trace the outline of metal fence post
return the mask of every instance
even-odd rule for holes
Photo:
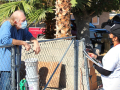
[[[12,68],[11,72],[12,70],[11,75],[12,81],[11,79],[12,86],[11,84],[12,88],[11,86],[12,90],[15,90],[15,46],[12,46],[11,49],[11,70]]]
[[[85,62],[84,60],[85,63],[84,64],[86,72],[86,76],[87,86],[87,90],[90,90],[89,81],[89,73],[88,66],[88,62],[84,54],[83,53],[84,57]],[[86,49],[85,39],[83,42],[83,50]]]
[[[79,48],[78,42],[79,44],[78,40],[74,39],[74,90],[78,90],[78,52],[79,51],[78,48],[79,50],[78,46]]]
[[[17,70],[16,69],[17,75],[17,90],[19,90],[19,86],[20,78],[20,57],[19,46],[15,46],[17,47],[16,51],[17,49],[16,58],[16,68]]]

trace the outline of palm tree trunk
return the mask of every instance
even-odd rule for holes
[[[70,23],[71,25],[70,18],[70,13],[71,5],[70,0],[56,0],[56,6],[55,4],[56,8],[56,14],[55,12],[56,16],[55,18],[56,20],[56,30],[55,28],[56,32],[56,38],[66,37],[71,36],[71,30]]]

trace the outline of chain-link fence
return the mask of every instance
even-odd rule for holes
[[[15,79],[15,63],[12,62],[15,62],[15,46],[11,45],[3,45],[5,46],[0,46],[0,90],[10,90],[13,88],[11,87],[12,85],[15,86],[12,84],[15,84],[14,77]]]
[[[27,89],[23,89],[25,84],[22,87],[21,81],[25,79],[24,78],[29,81],[26,86],[28,90],[73,90],[90,90],[89,79],[89,75],[88,63],[83,53],[83,49],[85,49],[85,46],[84,39],[80,40],[75,40],[75,37],[68,37],[64,38],[55,39],[45,40],[39,40],[39,42],[41,50],[39,54],[35,54],[33,50],[33,44],[29,42],[28,42],[31,46],[31,47],[30,51],[26,51],[24,47],[22,47],[22,51],[20,53],[19,46],[8,46],[13,48],[12,49],[6,48],[7,51],[8,49],[10,53],[5,54],[5,52],[1,52],[1,55],[5,57],[1,58],[0,59],[1,62],[5,62],[3,65],[0,65],[0,68],[6,68],[6,66],[9,66],[6,62],[9,62],[6,60],[10,59],[10,62],[12,67],[9,72],[11,73],[10,82],[11,89],[5,89],[8,90],[16,90],[22,89],[20,90],[25,90]],[[2,49],[6,47],[4,46],[0,46],[1,50],[4,50]],[[4,83],[1,79],[2,83],[2,85],[5,85],[6,84],[5,80]],[[38,86],[36,89],[35,86]],[[8,76],[4,77],[5,78]]]

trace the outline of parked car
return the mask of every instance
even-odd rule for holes
[[[96,28],[96,26],[94,26],[91,22],[89,25],[90,37],[91,41],[93,39],[98,40],[96,39],[101,39],[103,34],[104,33],[108,33],[108,31],[106,29]]]
[[[99,49],[100,53],[104,53],[104,47],[105,49],[104,45],[105,46],[103,42],[101,41],[104,39],[103,34],[105,37],[105,33],[108,40],[107,34],[108,35],[107,33],[109,32],[105,29],[97,28],[96,29],[96,25],[95,27],[92,23],[89,24],[90,38],[90,42],[93,46],[93,48],[95,48]]]
[[[32,37],[38,38],[43,37],[45,34],[45,28],[39,27],[29,27],[29,32],[34,36]]]

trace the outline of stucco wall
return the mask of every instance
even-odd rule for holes
[[[99,25],[94,25],[98,28],[101,28],[101,24],[104,22],[106,22],[109,18],[109,12],[104,12],[100,15],[99,20]]]

